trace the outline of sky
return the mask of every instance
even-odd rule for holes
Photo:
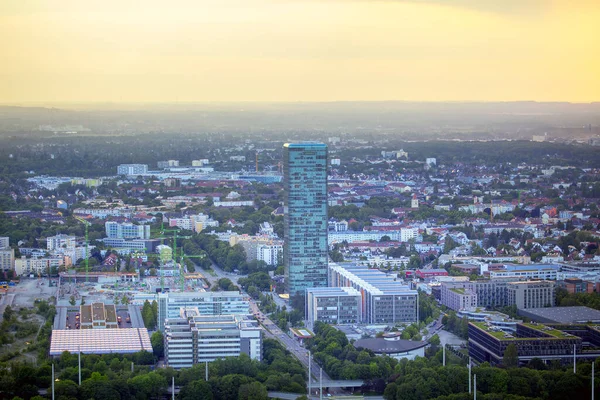
[[[0,1],[0,104],[82,102],[325,101],[519,101],[524,100],[585,102],[600,101],[600,0],[167,0],[59,0]]]

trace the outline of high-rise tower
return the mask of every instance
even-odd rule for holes
[[[284,198],[285,202],[284,229],[285,242],[284,251],[284,262],[287,288],[290,296],[303,295],[306,288],[319,287],[326,287],[328,283],[327,267],[328,257],[327,230],[327,146],[322,143],[307,142],[309,143],[284,143]]]

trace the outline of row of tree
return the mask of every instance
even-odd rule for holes
[[[306,374],[301,364],[284,348],[274,340],[266,339],[263,343],[263,362],[252,360],[245,354],[235,358],[219,359],[209,364],[209,380],[205,381],[205,365],[199,365],[178,371],[168,368],[153,370],[154,358],[152,354],[145,352],[128,355],[81,355],[81,387],[77,384],[79,376],[77,355],[66,352],[53,361],[56,375],[55,388],[56,398],[60,400],[89,399],[117,400],[122,399],[161,399],[167,394],[173,377],[181,390],[178,399],[186,400],[199,399],[216,400],[245,399],[260,400],[267,399],[267,391],[280,391],[302,394],[306,393]],[[51,362],[47,361],[38,366],[22,362],[0,363],[0,398],[22,398],[40,400],[39,391],[51,387]]]

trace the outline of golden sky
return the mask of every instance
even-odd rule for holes
[[[0,5],[0,103],[45,102],[300,101],[391,100],[426,101],[496,101],[525,100],[587,102],[600,100],[600,0],[169,0],[1,0]]]

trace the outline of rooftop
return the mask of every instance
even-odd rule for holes
[[[133,353],[144,350],[152,353],[152,348],[147,329],[143,328],[127,328],[123,329],[95,329],[73,330],[53,330],[51,338],[50,353],[51,356],[59,356],[65,351],[72,353],[76,353],[80,351],[87,354],[104,354],[115,353],[124,354]]]
[[[576,306],[574,307],[558,307],[536,308],[528,309],[519,311],[520,314],[539,322],[544,322],[549,323],[551,322],[569,324],[567,323],[575,323],[600,322],[600,311],[588,307],[580,306]]]
[[[418,349],[427,345],[429,343],[425,341],[395,340],[387,340],[383,338],[368,338],[364,339],[360,339],[354,342],[354,346],[357,348],[364,348],[372,351],[376,353],[392,354],[397,353],[406,352]]]

